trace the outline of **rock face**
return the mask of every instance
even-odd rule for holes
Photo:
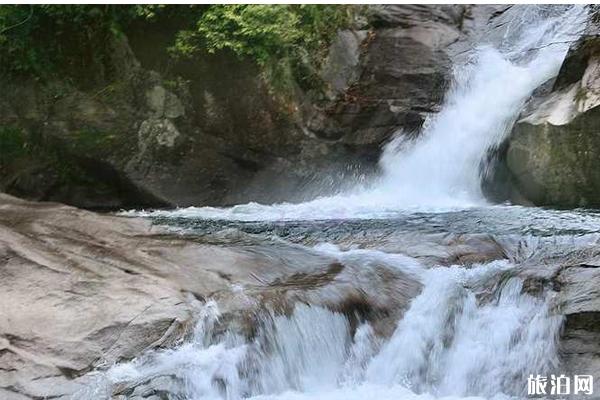
[[[564,325],[561,335],[560,345],[559,349],[562,365],[566,373],[573,375],[585,373],[594,376],[594,380],[600,379],[600,332],[599,327],[600,305],[598,289],[600,284],[600,253],[598,249],[598,238],[585,251],[575,251],[567,257],[568,261],[548,270],[554,270],[550,279],[553,283],[554,289],[558,291],[555,303],[557,312],[565,316]],[[551,260],[547,266],[552,264]]]
[[[600,379],[600,361],[599,355],[600,331],[600,306],[598,289],[600,282],[600,260],[596,257],[584,262],[577,266],[563,270],[558,276],[558,282],[563,289],[560,294],[562,311],[566,316],[565,326],[561,343],[561,351],[563,360],[570,373],[575,374],[579,371],[586,371],[594,376],[595,380]]]
[[[588,34],[572,46],[555,81],[544,84],[529,102],[514,128],[506,147],[505,160],[512,193],[507,194],[513,201],[564,207],[596,207],[600,205],[600,174],[595,166],[600,149],[600,111],[597,107],[600,103],[600,42],[594,32],[599,31],[593,18]]]
[[[378,336],[389,336],[422,285],[396,268],[350,256],[344,260],[300,246],[278,242],[264,243],[250,235],[226,231],[218,246],[201,241],[201,237],[173,235],[145,220],[102,215],[52,203],[29,202],[0,194],[0,388],[2,399],[35,399],[49,397],[66,400],[73,394],[88,388],[95,377],[89,371],[133,358],[150,349],[172,347],[190,335],[201,307],[211,298],[218,302],[221,315],[218,329],[233,331],[252,338],[256,333],[257,320],[265,309],[287,315],[298,303],[323,307],[346,314],[353,330],[360,321],[368,321]],[[560,343],[561,366],[569,373],[591,373],[600,380],[600,335],[598,331],[600,272],[600,253],[597,239],[591,238],[584,249],[573,247],[572,243],[540,258],[520,253],[520,242],[510,238],[505,241],[475,235],[470,238],[414,238],[422,243],[440,241],[439,245],[424,249],[409,243],[401,244],[392,253],[405,251],[405,245],[423,262],[462,264],[507,257],[520,264],[519,273],[526,281],[525,288],[533,293],[543,287],[550,288],[554,294],[553,312],[566,316]],[[112,388],[114,395],[161,387],[161,382],[132,382],[132,386]],[[449,251],[466,255],[447,258]]]
[[[599,328],[600,304],[599,290],[600,286],[600,243],[596,234],[585,239],[586,245],[582,248],[574,248],[572,241],[561,242],[554,239],[555,254],[542,252],[522,261],[520,271],[526,283],[525,290],[538,290],[543,286],[550,288],[554,294],[549,302],[552,312],[564,317],[562,330],[558,339],[559,371],[567,375],[592,375],[596,382],[600,377],[600,332]],[[516,249],[509,243],[508,248]],[[572,398],[582,398],[574,395]]]
[[[85,387],[91,377],[84,374],[91,370],[135,357],[148,349],[171,346],[191,331],[197,310],[209,297],[218,299],[223,309],[222,323],[231,323],[243,333],[251,334],[253,324],[252,317],[258,308],[268,306],[283,313],[298,302],[323,306],[361,318],[377,320],[374,326],[382,333],[389,332],[412,298],[420,291],[420,285],[405,275],[383,267],[367,269],[357,265],[341,265],[336,259],[292,246],[262,247],[240,243],[236,248],[211,246],[173,235],[166,235],[145,220],[105,216],[51,203],[31,203],[1,194],[0,203],[0,398],[9,400],[35,399],[48,397],[64,399]],[[246,287],[243,297],[234,287]]]
[[[332,75],[331,85],[337,94],[342,96],[322,110],[328,116],[309,120],[308,128],[317,136],[329,139],[337,139],[349,144],[378,147],[389,138],[392,133],[401,128],[414,134],[420,127],[426,114],[435,111],[440,104],[450,79],[451,62],[446,50],[461,34],[459,27],[462,17],[462,9],[458,7],[432,6],[381,6],[372,8],[371,24],[375,28],[367,32],[359,32],[353,36],[349,31],[340,33],[339,43],[334,44],[325,70],[326,78]],[[347,71],[351,73],[333,74],[329,71]],[[355,54],[349,56],[344,54],[353,49]],[[356,40],[362,38],[361,45],[355,46]],[[342,64],[336,68],[330,65],[335,63]],[[356,54],[362,49],[362,55]]]
[[[59,201],[86,208],[120,208],[201,205],[225,205],[255,201],[266,203],[304,200],[341,189],[376,172],[381,148],[394,133],[416,135],[428,115],[438,111],[451,80],[451,66],[467,57],[475,42],[501,44],[512,18],[523,11],[517,6],[473,6],[389,5],[368,7],[368,20],[352,30],[339,32],[319,73],[325,85],[322,97],[296,89],[287,99],[272,92],[256,66],[225,53],[203,56],[191,61],[173,63],[166,53],[177,27],[143,24],[129,27],[125,37],[112,39],[106,74],[90,83],[78,73],[77,78],[42,83],[25,78],[0,78],[0,190],[30,199]],[[593,20],[584,39],[573,45],[556,80],[543,85],[529,103],[506,144],[502,147],[501,162],[491,185],[498,200],[560,206],[597,206],[600,181],[594,159],[600,147],[596,130],[599,98],[597,21]]]
[[[468,42],[495,24],[496,15],[506,6],[371,6],[369,21],[353,31],[339,32],[320,73],[325,85],[325,98],[317,98],[298,89],[290,99],[273,94],[255,66],[226,53],[203,56],[191,61],[173,63],[166,51],[177,29],[168,24],[145,24],[129,26],[125,37],[113,38],[102,77],[90,81],[83,73],[69,79],[41,83],[25,77],[0,79],[0,144],[0,190],[31,199],[57,201],[88,208],[153,207],[171,205],[221,205],[251,201],[268,202],[305,199],[330,192],[376,171],[381,147],[398,129],[410,134],[417,132],[427,114],[438,110],[451,77],[451,58],[469,48]]]
[[[2,286],[0,297],[0,392],[2,399],[41,398],[47,396],[61,396],[78,389],[78,384],[73,379],[98,365],[110,364],[120,359],[132,357],[144,349],[171,344],[183,335],[192,319],[192,312],[198,296],[227,287],[227,282],[212,271],[198,272],[197,278],[188,277],[195,262],[188,257],[188,268],[178,254],[186,253],[190,247],[177,245],[177,240],[150,239],[142,246],[135,235],[151,233],[151,227],[147,222],[105,217],[54,204],[35,204],[0,195],[0,243]]]

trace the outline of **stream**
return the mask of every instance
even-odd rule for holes
[[[464,65],[455,66],[455,81],[440,112],[430,118],[416,140],[405,140],[401,130],[382,152],[380,177],[339,194],[299,204],[286,203],[271,205],[252,203],[224,208],[200,206],[173,210],[131,210],[120,214],[147,218],[174,231],[211,245],[250,249],[268,254],[295,248],[336,259],[341,265],[365,270],[379,268],[404,275],[416,292],[384,293],[392,297],[410,296],[408,306],[392,321],[387,332],[382,333],[372,318],[351,315],[329,308],[299,301],[287,313],[265,307],[255,318],[252,335],[243,335],[239,330],[223,328],[219,300],[208,300],[199,311],[198,322],[190,339],[173,349],[153,352],[102,372],[98,385],[79,398],[101,398],[101,391],[123,382],[142,382],[167,376],[159,392],[134,391],[124,398],[215,399],[408,399],[521,398],[526,396],[528,375],[562,373],[558,344],[563,318],[555,303],[556,291],[545,281],[533,290],[523,271],[534,268],[541,277],[548,260],[565,259],[577,253],[593,251],[600,236],[600,210],[558,210],[489,203],[481,192],[481,177],[489,172],[488,152],[501,144],[533,90],[557,74],[569,44],[585,24],[584,7],[531,6],[513,20],[499,44],[480,43]],[[240,286],[231,289],[242,297],[247,288]],[[387,286],[373,290],[388,291]]]

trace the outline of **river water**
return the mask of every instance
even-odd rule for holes
[[[526,378],[531,374],[547,374],[561,369],[557,347],[563,318],[555,307],[552,286],[532,291],[521,273],[524,268],[545,260],[591,249],[597,242],[600,229],[600,213],[593,210],[556,210],[489,204],[481,192],[481,176],[487,172],[487,152],[502,141],[533,89],[556,75],[569,44],[585,24],[585,10],[580,7],[529,7],[522,8],[510,21],[502,39],[494,45],[484,42],[474,50],[467,63],[456,67],[454,83],[440,112],[429,120],[418,139],[408,142],[400,134],[383,150],[380,178],[352,190],[300,204],[264,205],[253,203],[226,208],[196,207],[175,210],[133,211],[123,214],[146,217],[204,242],[225,246],[274,248],[282,243],[302,247],[363,269],[378,266],[401,272],[419,284],[419,290],[387,335],[379,334],[370,320],[352,317],[326,308],[299,303],[288,314],[266,309],[257,317],[254,336],[247,337],[234,330],[214,329],[220,322],[220,303],[210,300],[201,309],[193,338],[175,349],[147,354],[131,362],[115,366],[102,374],[103,384],[113,386],[125,382],[142,382],[165,376],[172,378],[160,389],[171,398],[189,400],[212,399],[409,399],[520,398],[526,394]],[[447,255],[475,238],[496,247],[501,254],[463,262]]]

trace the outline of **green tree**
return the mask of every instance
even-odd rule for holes
[[[267,80],[275,87],[288,88],[296,81],[305,88],[319,88],[319,80],[317,71],[337,30],[350,26],[358,6],[334,5],[222,5],[200,6],[126,5],[7,5],[0,7],[0,73],[35,75],[42,78],[57,72],[62,76],[84,70],[92,74],[106,70],[90,71],[89,66],[101,65],[110,55],[110,35],[119,35],[123,27],[135,19],[151,23],[160,23],[161,18],[174,18],[181,22],[182,28],[173,39],[172,54],[177,57],[195,57],[204,52],[230,51],[239,57],[251,60],[260,66]]]
[[[356,7],[341,5],[214,5],[203,11],[196,24],[195,29],[182,31],[178,34],[173,51],[175,55],[191,57],[201,51],[213,53],[227,49],[240,57],[251,59],[259,65],[268,79],[277,86],[286,87],[293,78],[304,86],[309,88],[318,80],[316,72],[325,55],[327,49],[338,29],[347,27],[351,24]]]
[[[6,73],[29,74],[44,76],[55,71],[57,65],[65,61],[72,56],[74,50],[89,50],[94,49],[101,53],[109,35],[120,34],[119,23],[138,16],[142,10],[131,6],[99,5],[5,5],[0,7],[0,72]]]

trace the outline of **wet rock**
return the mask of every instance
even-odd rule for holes
[[[149,119],[142,122],[138,133],[138,137],[140,153],[140,157],[144,157],[146,152],[152,150],[160,150],[161,147],[172,148],[174,147],[177,140],[181,135],[171,120],[167,119]]]
[[[126,397],[131,400],[140,399],[152,400],[175,399],[185,399],[184,394],[181,389],[185,384],[175,377],[169,376],[159,376],[139,384],[133,388],[128,389],[132,392]]]
[[[386,239],[387,243],[381,248],[387,251],[398,252],[414,257],[426,265],[436,266],[443,265],[458,265],[469,266],[508,258],[504,246],[491,235],[477,234],[405,234],[390,237]]]
[[[176,118],[184,115],[185,113],[184,107],[180,100],[172,93],[161,86],[157,85],[147,91],[146,95],[149,108],[155,113],[155,117]]]
[[[558,281],[561,286],[561,296],[562,302],[560,308],[565,314],[593,313],[600,310],[600,289],[597,285],[600,278],[600,268],[594,267],[581,267],[576,266],[567,268],[559,274]]]
[[[506,196],[517,202],[530,202],[537,205],[549,205],[563,207],[594,207],[600,205],[600,175],[595,167],[596,155],[600,150],[600,142],[597,130],[600,113],[598,106],[600,102],[600,43],[595,32],[599,29],[593,17],[582,39],[572,45],[556,79],[544,84],[529,101],[514,128],[502,157],[509,173],[503,179],[508,182],[510,187]]]
[[[130,221],[112,217],[105,217],[51,204],[35,205],[2,195],[0,206],[0,251],[2,283],[0,317],[0,357],[3,367],[0,373],[0,387],[32,398],[67,395],[81,388],[76,378],[96,367],[135,357],[146,349],[172,345],[185,334],[192,319],[196,301],[188,292],[205,292],[225,287],[222,280],[209,274],[186,289],[169,280],[169,257],[157,247],[141,246],[132,252],[139,242],[135,235],[149,232],[151,227],[142,221]]]
[[[582,374],[593,375],[596,382],[600,377],[600,295],[599,291],[600,283],[600,271],[597,254],[592,254],[585,257],[580,257],[574,260],[570,260],[572,266],[564,267],[555,275],[554,282],[559,291],[556,301],[557,310],[566,317],[560,343],[560,354],[566,370],[572,374]]]
[[[417,280],[380,260],[360,259],[340,260],[336,257],[293,245],[259,246],[248,243],[235,248],[206,245],[188,238],[167,234],[146,220],[100,215],[52,203],[32,203],[0,194],[0,366],[0,389],[14,398],[66,397],[92,386],[94,377],[87,372],[135,357],[148,350],[175,346],[191,332],[198,308],[209,298],[217,299],[222,310],[221,328],[252,336],[256,316],[267,308],[277,313],[285,313],[299,303],[321,306],[347,314],[354,323],[370,320],[379,334],[388,336],[411,300],[421,289]],[[170,380],[157,377],[155,381],[127,386],[138,393],[115,391],[115,395],[161,396]]]
[[[435,111],[441,102],[450,77],[451,61],[444,49],[461,35],[454,15],[456,7],[399,5],[371,7],[371,24],[376,28],[368,32],[362,41],[360,63],[350,69],[351,75],[360,77],[355,84],[346,88],[337,101],[325,109],[327,123],[317,127],[308,125],[318,137],[333,138],[349,144],[379,146],[392,136],[399,128],[411,134],[418,131],[426,114]],[[341,82],[330,79],[330,84],[339,91],[351,81],[344,77]],[[345,64],[355,65],[356,56],[351,55]],[[325,77],[329,76],[330,64],[326,64]],[[338,54],[334,46],[332,56]],[[357,52],[352,45],[346,47]]]
[[[470,48],[470,38],[492,19],[495,8],[467,6],[396,5],[371,8],[371,22],[358,24],[355,29],[339,32],[320,71],[314,71],[324,80],[322,90],[303,92],[294,81],[288,83],[295,88],[287,97],[274,92],[256,65],[224,52],[175,63],[166,53],[178,28],[176,23],[135,24],[122,35],[109,41],[106,64],[92,70],[111,71],[85,80],[90,70],[65,71],[65,78],[46,83],[26,78],[0,80],[0,128],[24,130],[29,148],[43,149],[35,154],[21,154],[0,167],[0,190],[37,200],[54,200],[85,207],[124,208],[171,205],[221,205],[254,201],[260,202],[301,201],[337,191],[377,173],[381,148],[397,130],[410,134],[418,132],[428,114],[438,110],[451,77],[452,58]],[[79,158],[83,155],[94,164],[102,164],[119,176],[119,180],[93,176],[93,169],[84,167]],[[101,185],[103,197],[93,192]],[[73,72],[79,79],[67,79]]]
[[[61,136],[73,134],[87,126],[93,126],[100,130],[107,129],[113,124],[113,120],[117,117],[117,112],[100,101],[89,96],[82,92],[75,92],[57,100],[52,106],[52,112],[61,115],[71,114],[72,118],[63,122],[63,132],[61,132],[59,121],[54,122],[56,125],[57,135]]]
[[[355,31],[348,30],[344,31],[340,31],[331,46],[323,68],[321,72],[321,76],[325,82],[329,84],[329,98],[334,99],[339,95],[343,93],[360,78],[360,70],[361,46],[368,36],[368,31]]]

